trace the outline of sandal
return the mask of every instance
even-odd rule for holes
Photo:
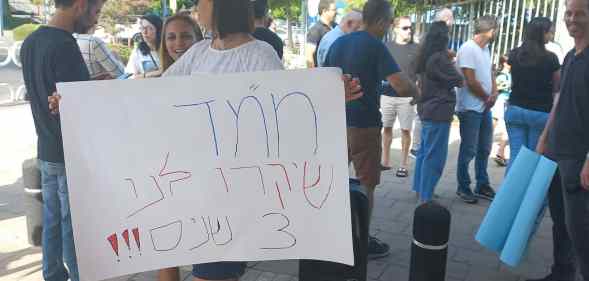
[[[396,176],[401,178],[408,177],[408,170],[405,168],[399,168],[396,173]]]
[[[507,165],[507,160],[503,157],[499,155],[496,155],[494,159],[495,163],[500,167],[506,167]]]
[[[381,171],[387,171],[392,169],[391,167],[387,166],[385,166],[381,164],[380,167]]]

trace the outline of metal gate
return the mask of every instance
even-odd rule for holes
[[[499,31],[497,39],[490,47],[492,51],[493,61],[496,63],[500,57],[521,44],[525,27],[532,18],[541,16],[550,18],[555,25],[557,21],[560,0],[475,0],[453,4],[449,7],[454,11],[455,23],[451,31],[451,48],[456,50],[473,36],[473,24],[475,19],[484,15],[493,15],[497,17],[499,24]],[[416,17],[421,18],[422,30],[426,31],[435,17],[435,13],[441,7],[431,7],[417,14]]]

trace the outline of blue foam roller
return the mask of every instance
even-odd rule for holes
[[[536,170],[531,180],[520,208],[501,254],[501,260],[505,263],[511,266],[517,266],[526,252],[531,237],[541,221],[540,215],[543,214],[542,210],[544,209],[546,196],[551,182],[557,167],[556,163],[542,156],[537,165]]]
[[[526,148],[522,147],[513,163],[500,188],[488,210],[482,222],[476,235],[476,240],[483,246],[495,252],[500,253],[503,249],[508,236],[511,230],[524,197],[539,160],[540,156]]]

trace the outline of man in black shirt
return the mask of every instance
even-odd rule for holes
[[[319,15],[319,19],[308,31],[307,38],[307,42],[305,46],[305,50],[307,65],[310,68],[318,66],[317,61],[316,52],[320,42],[323,36],[327,33],[333,28],[335,24],[335,20],[337,13],[336,7],[335,0],[320,0],[318,10]]]
[[[279,58],[282,59],[283,57],[283,49],[284,45],[281,38],[273,32],[266,27],[267,13],[268,13],[267,0],[256,0],[254,4],[255,30],[252,35],[257,39],[266,42],[272,46],[276,51]]]
[[[556,97],[547,126],[539,141],[537,149],[538,153],[545,153],[557,161],[560,173],[563,190],[564,206],[567,227],[577,259],[577,263],[585,281],[589,281],[589,226],[589,64],[589,0],[566,0],[565,22],[569,33],[575,40],[575,48],[569,52],[565,59],[562,71],[561,89],[560,94]],[[543,280],[555,280],[549,276]]]
[[[59,115],[56,110],[56,102],[59,96],[54,96],[56,89],[56,83],[89,80],[89,74],[76,41],[72,36],[72,32],[81,32],[95,24],[105,0],[55,0],[56,13],[47,26],[41,27],[27,38],[23,44],[20,55],[23,63],[23,75],[27,92],[30,96],[30,104],[38,137],[37,152],[41,174],[43,202],[43,225],[42,240],[43,262],[43,276],[46,281],[79,281],[69,206],[68,189],[65,170],[63,148]],[[63,266],[66,262],[68,270]]]

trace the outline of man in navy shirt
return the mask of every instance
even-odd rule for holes
[[[564,19],[570,36],[574,38],[575,48],[567,54],[562,69],[560,94],[556,95],[551,113],[544,132],[539,140],[537,149],[538,153],[546,153],[550,157],[557,161],[562,185],[563,202],[558,202],[564,208],[566,227],[572,243],[568,243],[561,237],[555,237],[555,258],[564,255],[568,256],[572,246],[577,259],[576,263],[585,281],[589,281],[589,214],[589,85],[589,0],[567,0]],[[552,275],[540,280],[564,280],[553,271]],[[574,266],[574,261],[568,262]],[[571,274],[571,281],[575,277]],[[576,271],[571,267],[572,272]]]
[[[381,135],[382,122],[380,110],[380,96],[377,92],[377,87],[382,80],[387,80],[400,96],[413,96],[416,90],[414,85],[404,76],[382,40],[392,21],[392,13],[390,4],[385,0],[369,0],[365,5],[363,11],[363,23],[361,31],[351,33],[336,40],[329,51],[325,63],[325,67],[340,67],[347,74],[359,79],[363,89],[364,94],[360,99],[346,103],[348,151],[350,160],[354,166],[356,175],[361,183],[366,189],[370,204],[370,209],[372,209],[374,198],[374,189],[380,183]],[[368,248],[368,258],[374,258],[383,257],[389,254],[389,246],[371,237]]]
[[[90,77],[77,43],[72,34],[83,32],[96,23],[105,0],[55,0],[56,12],[47,26],[42,26],[26,38],[21,49],[21,56],[23,64],[23,75],[27,92],[30,96],[31,109],[38,137],[37,156],[41,173],[43,204],[43,230],[42,234],[43,276],[45,281],[79,281],[69,205],[68,190],[64,161],[63,147],[59,116],[55,103],[59,97],[51,95],[56,91],[56,82],[88,81]],[[63,264],[67,264],[67,271]]]

